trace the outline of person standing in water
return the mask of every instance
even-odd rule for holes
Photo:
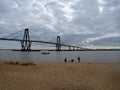
[[[80,57],[78,55],[78,61],[80,64]]]

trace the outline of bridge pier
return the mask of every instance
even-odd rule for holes
[[[60,36],[57,36],[57,40],[56,47],[56,51],[61,51],[61,47],[60,40]]]
[[[78,47],[76,47],[76,51],[78,51]]]
[[[31,50],[31,46],[32,42],[30,42],[29,29],[28,28],[24,30],[24,33],[23,40],[19,42],[21,42],[21,50],[23,51],[27,51]]]
[[[71,51],[78,50],[77,47],[73,46],[69,46],[69,50]]]
[[[71,46],[69,46],[69,50],[71,50]]]
[[[75,50],[75,47],[73,45],[73,50]]]

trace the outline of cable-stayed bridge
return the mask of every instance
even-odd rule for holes
[[[70,45],[62,43],[61,42],[60,36],[57,36],[56,42],[52,42],[39,40],[34,40],[30,39],[29,30],[28,28],[24,30],[24,32],[23,39],[15,39],[15,37],[13,38],[7,38],[13,36],[16,34],[18,34],[23,31],[19,31],[11,34],[2,38],[0,38],[0,40],[11,41],[17,41],[21,43],[21,50],[24,51],[31,51],[32,49],[31,48],[32,42],[40,43],[49,44],[55,45],[55,49],[56,51],[69,50],[91,50],[93,49],[83,48],[78,46]],[[66,47],[69,49],[63,49],[60,47]]]

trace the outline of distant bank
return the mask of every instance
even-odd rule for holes
[[[63,49],[59,51],[120,51],[120,49],[92,49],[88,50],[90,49],[86,50],[71,50]],[[57,51],[54,49],[35,49],[27,50],[15,49],[0,49],[1,50],[5,50],[18,51]]]

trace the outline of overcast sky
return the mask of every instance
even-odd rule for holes
[[[35,39],[49,41],[55,42],[56,35],[60,35],[62,40],[61,42],[64,43],[78,45],[76,46],[83,45],[88,45],[111,46],[120,46],[120,0],[0,0],[0,37],[3,37],[21,30],[21,31],[25,29],[25,28],[29,28],[31,33],[31,39]],[[21,39],[22,38],[21,34],[18,35],[19,39],[21,35]],[[14,37],[8,37],[11,38],[16,38],[16,36],[12,36]],[[1,45],[1,40],[0,43]]]

